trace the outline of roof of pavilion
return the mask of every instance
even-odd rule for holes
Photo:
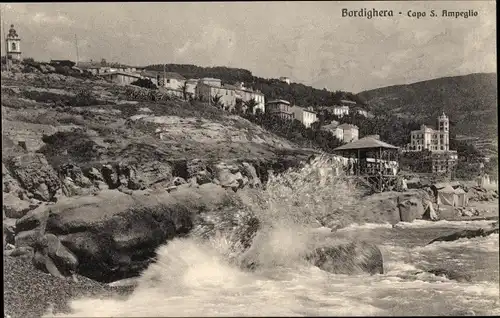
[[[341,146],[334,149],[334,151],[351,151],[358,150],[379,149],[379,148],[386,149],[399,149],[399,147],[394,146],[384,142],[372,137],[365,137],[358,140]]]

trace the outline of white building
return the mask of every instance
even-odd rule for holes
[[[186,86],[186,94],[192,98],[194,98],[194,97],[196,93],[196,86],[198,85],[199,79],[188,79],[185,84]]]
[[[19,61],[21,60],[21,53],[20,44],[21,40],[18,35],[15,29],[13,23],[5,40],[6,41],[7,57],[8,60]]]
[[[324,130],[331,132],[338,140],[343,141],[344,138],[343,129],[339,127],[339,122],[335,121],[332,121],[330,124],[322,126],[321,129]]]
[[[341,118],[342,117],[348,115],[349,115],[349,106],[337,106],[333,107],[333,114]]]
[[[279,80],[288,84],[288,86],[291,82],[289,78],[287,77],[280,77]]]
[[[174,90],[182,90],[186,80],[183,76],[177,73],[173,72],[166,72],[163,74],[160,73],[160,79],[161,77],[163,83],[163,87]]]
[[[223,85],[227,87],[234,89],[236,98],[241,100],[246,103],[253,99],[256,103],[255,107],[254,107],[253,111],[254,115],[259,108],[262,113],[265,113],[265,98],[264,94],[259,91],[255,91],[249,88],[245,88],[243,83],[239,83],[238,85]]]
[[[310,128],[312,124],[318,120],[316,112],[313,111],[312,107],[306,108],[301,107],[297,106],[293,106],[292,109],[293,114],[294,112],[294,118],[300,121],[306,128]]]
[[[359,129],[357,126],[349,124],[342,124],[338,126],[338,127],[343,130],[343,138],[342,140],[347,143],[354,142],[352,141],[357,141],[359,138]]]
[[[424,150],[435,151],[449,151],[449,119],[444,113],[438,117],[438,129],[434,130],[433,128],[422,125],[420,130],[416,130],[411,132],[411,140],[410,144],[406,147],[408,151],[420,151]]]

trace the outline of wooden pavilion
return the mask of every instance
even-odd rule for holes
[[[347,174],[353,177],[359,178],[371,187],[374,192],[381,192],[393,189],[397,186],[397,175],[399,168],[399,147],[391,145],[382,141],[376,135],[365,137],[353,142],[346,144],[334,149],[334,152],[348,159],[348,165]]]

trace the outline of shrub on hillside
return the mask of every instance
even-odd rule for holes
[[[90,91],[86,89],[82,89],[74,96],[70,99],[69,104],[71,106],[88,106],[101,104],[99,102],[93,95]]]
[[[131,85],[137,86],[150,89],[158,89],[158,88],[151,80],[147,79],[143,79],[141,78],[131,83]]]
[[[50,92],[28,91],[24,91],[23,90],[22,95],[24,98],[33,100],[40,103],[48,103],[61,104],[66,105],[69,101],[71,97],[67,95],[63,95]]]

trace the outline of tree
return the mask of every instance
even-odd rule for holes
[[[216,108],[221,108],[221,110],[224,106],[221,100],[222,98],[222,96],[217,94],[217,95],[214,96],[211,101],[213,106],[218,107]]]
[[[242,99],[238,98],[237,97],[235,104],[235,111],[238,115],[239,114],[243,113],[243,103]]]
[[[185,82],[179,87],[182,91],[184,100],[187,100],[187,94],[188,96],[187,89],[187,81],[183,81]]]
[[[158,89],[156,85],[149,79],[145,78],[141,78],[131,83],[131,85],[137,86],[150,89]]]
[[[246,102],[245,103],[246,108],[246,112],[252,114],[254,113],[254,109],[258,104],[254,97]]]

